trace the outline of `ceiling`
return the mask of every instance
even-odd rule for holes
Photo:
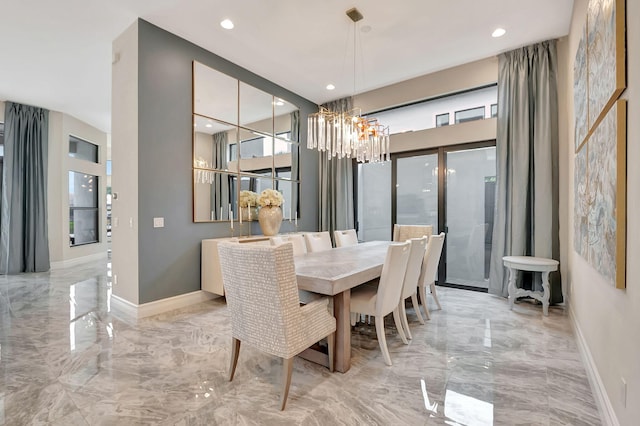
[[[82,0],[23,0],[3,3],[1,11],[0,39],[4,41],[0,57],[0,99],[35,105],[66,113],[110,133],[111,42],[139,17],[197,44],[316,103],[320,103],[377,88],[439,70],[480,59],[535,42],[566,35],[569,29],[574,0],[454,0],[405,0],[393,3],[386,0],[324,0],[320,1],[280,0],[263,1],[258,0],[130,0],[89,1]],[[344,13],[355,5],[365,18],[355,25]],[[235,24],[234,30],[223,30],[218,23],[225,18],[231,18]],[[504,27],[508,33],[501,38],[491,38],[491,32],[497,27]],[[332,82],[337,88],[331,92],[324,88]],[[356,36],[355,73],[354,68],[354,29]]]

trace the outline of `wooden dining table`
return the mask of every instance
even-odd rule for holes
[[[295,265],[299,289],[332,297],[334,314],[336,319],[335,370],[345,373],[350,369],[351,359],[350,292],[352,288],[367,282],[380,276],[390,241],[373,241],[351,246],[336,248],[319,252],[314,252],[295,257]]]

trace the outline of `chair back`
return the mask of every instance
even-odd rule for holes
[[[332,249],[333,248],[329,232],[325,231],[323,232],[309,233],[305,233],[306,244],[308,252],[318,252]]]
[[[292,244],[284,244],[276,246],[269,246],[246,244],[220,243],[218,247],[226,300],[231,316],[232,336],[270,354],[282,357],[288,357],[291,343],[289,337],[296,324],[304,322],[300,310]]]
[[[427,285],[433,282],[435,282],[445,237],[445,233],[444,232],[437,235],[431,236],[428,241],[420,275],[418,282]]]
[[[404,225],[394,224],[393,235],[393,241],[403,242],[409,239],[414,238],[420,238],[424,236],[430,237],[433,233],[433,225]]]
[[[380,278],[377,292],[376,303],[376,316],[383,316],[393,311],[398,305],[402,290],[403,281],[406,270],[410,252],[410,242],[393,243],[388,248]]]
[[[334,230],[334,237],[336,248],[341,247],[357,245],[358,243],[357,233],[356,233],[355,229],[351,229],[347,230]]]
[[[410,244],[410,249],[409,260],[408,260],[406,273],[404,277],[401,301],[409,297],[417,291],[418,282],[421,272],[421,270],[427,247],[427,237],[425,236],[421,238],[413,238],[409,240]]]
[[[288,235],[276,236],[269,238],[272,246],[278,245],[289,242],[293,243],[293,255],[296,256],[302,255],[307,253],[306,242],[303,234],[296,234],[292,235]]]

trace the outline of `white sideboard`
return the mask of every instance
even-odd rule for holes
[[[262,235],[247,237],[203,239],[201,249],[201,289],[205,291],[219,295],[224,295],[224,290],[217,245],[221,242],[225,242],[234,241],[243,244],[257,244],[270,245],[270,237]]]
[[[241,243],[256,244],[264,244],[269,245],[270,241],[269,237],[261,236],[233,238],[224,238],[206,239],[202,240],[201,255],[201,289],[205,291],[220,295],[224,295],[224,290],[217,246],[221,242],[226,242],[233,241]]]

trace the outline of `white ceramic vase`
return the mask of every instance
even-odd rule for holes
[[[258,219],[263,235],[268,236],[272,236],[278,234],[283,218],[283,214],[281,208],[278,206],[267,206],[259,208]]]

